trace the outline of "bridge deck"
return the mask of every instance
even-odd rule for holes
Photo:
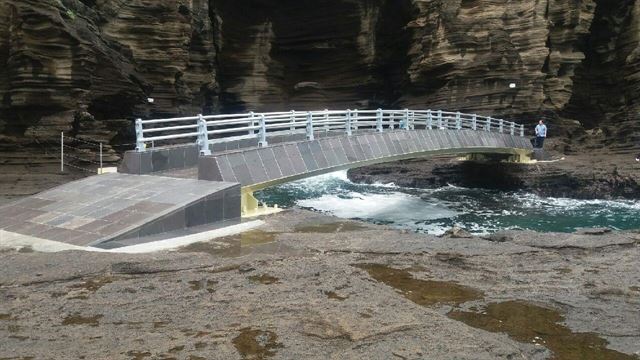
[[[336,170],[440,153],[458,154],[479,153],[496,153],[519,154],[531,151],[532,147],[528,138],[497,133],[467,130],[398,130],[396,131],[361,133],[350,136],[330,137],[271,145],[267,147],[243,149],[232,152],[217,153],[213,155],[199,158],[199,178],[204,180],[238,182],[245,188],[255,190],[279,183],[321,174]]]
[[[240,217],[240,189],[239,184],[145,175],[106,174],[78,180],[0,207],[0,229],[10,233],[84,246],[119,240],[142,237]]]

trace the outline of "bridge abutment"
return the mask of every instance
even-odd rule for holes
[[[513,149],[513,153],[505,154],[477,153],[472,153],[468,154],[464,157],[467,161],[490,162],[498,161],[502,161],[510,163],[514,163],[527,164],[535,162],[532,156],[532,152],[529,150],[517,149]]]

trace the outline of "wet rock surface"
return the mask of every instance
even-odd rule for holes
[[[457,158],[448,157],[429,159],[421,159],[376,165],[349,170],[348,176],[351,181],[364,183],[394,183],[400,186],[420,188],[435,188],[450,185],[472,188],[482,188],[495,190],[532,192],[542,196],[584,199],[614,199],[618,198],[635,199],[640,198],[640,166],[631,154],[615,154],[608,152],[589,152],[582,154],[562,155],[558,153],[554,154],[555,161],[530,164],[503,163],[499,160],[486,162],[474,161],[463,161]]]
[[[543,234],[513,231],[505,232],[498,242],[476,238],[441,238],[397,231],[380,226],[345,221],[296,209],[265,218],[266,224],[248,235],[214,240],[217,248],[239,247],[240,251],[211,251],[203,244],[174,251],[134,255],[77,252],[45,253],[0,249],[0,358],[24,357],[45,358],[196,358],[245,359],[314,358],[532,358],[583,359],[585,354],[571,349],[571,342],[557,339],[585,339],[609,359],[632,359],[640,354],[640,270],[638,263],[640,236],[635,232],[591,234]]]

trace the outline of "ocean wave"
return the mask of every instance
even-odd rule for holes
[[[373,193],[365,194],[352,192],[347,194],[338,195],[334,194],[326,194],[317,198],[297,200],[297,205],[329,213],[339,217],[390,221],[396,223],[402,223],[455,217],[458,213],[440,204],[427,204],[419,198],[402,192],[391,192],[383,194]]]
[[[588,208],[601,209],[615,209],[636,210],[640,210],[640,202],[632,200],[613,200],[595,199],[587,200],[567,198],[545,197],[530,193],[518,193],[513,195],[514,198],[522,202],[523,207],[533,208],[546,207],[564,211]]]
[[[365,184],[353,183],[347,178],[347,171],[339,171],[268,189],[258,194],[261,200],[286,206],[295,205],[345,218],[354,218],[413,231],[439,235],[457,224],[473,234],[485,234],[504,229],[527,229],[539,231],[553,231],[570,232],[579,227],[609,227],[615,229],[625,229],[640,228],[640,202],[628,200],[580,200],[576,199],[543,197],[531,193],[519,192],[506,192],[458,187],[451,185],[433,189],[404,188],[392,183]]]

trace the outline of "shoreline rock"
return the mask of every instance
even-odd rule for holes
[[[348,177],[351,181],[361,183],[394,183],[399,186],[419,188],[435,188],[451,185],[472,188],[483,188],[492,190],[532,192],[541,196],[583,199],[640,199],[640,168],[631,155],[604,153],[591,153],[583,155],[566,155],[563,160],[530,164],[519,164],[495,162],[463,161],[453,157],[444,157],[425,159],[419,159],[376,165],[349,170]]]
[[[0,350],[0,357],[25,356],[66,358],[89,357],[194,357],[236,359],[253,351],[276,358],[378,357],[487,359],[521,357],[536,359],[549,358],[554,347],[543,342],[519,342],[505,333],[484,331],[453,319],[503,304],[518,308],[525,305],[546,313],[560,314],[549,323],[561,325],[573,334],[593,333],[603,347],[631,359],[640,352],[639,313],[640,300],[639,235],[633,232],[612,232],[599,235],[547,234],[509,230],[499,243],[477,237],[460,239],[405,233],[382,226],[354,222],[302,210],[291,210],[264,218],[266,224],[260,229],[270,240],[262,244],[253,233],[251,245],[241,238],[217,239],[211,248],[200,246],[173,252],[131,255],[76,252],[44,253],[0,249],[0,335],[5,340]],[[407,292],[415,285],[456,289],[472,294],[468,299],[456,295],[454,303],[447,302],[447,297],[421,300]],[[143,272],[113,271],[121,264],[153,271]],[[235,244],[241,251],[219,250],[220,244]]]

